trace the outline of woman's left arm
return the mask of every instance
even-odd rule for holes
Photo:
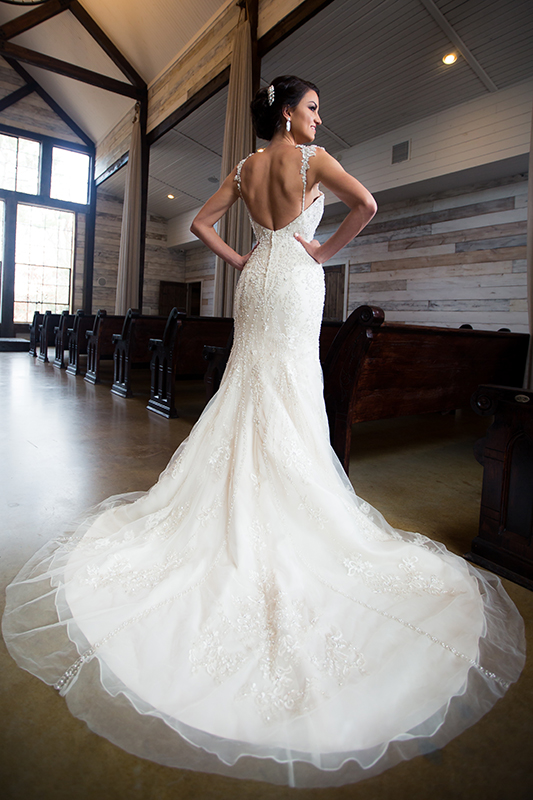
[[[244,255],[239,254],[223,241],[214,228],[215,225],[239,197],[237,186],[235,181],[236,167],[227,177],[219,189],[205,204],[193,220],[190,230],[196,236],[219,257],[238,270],[243,269],[251,253]]]

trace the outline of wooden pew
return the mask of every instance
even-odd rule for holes
[[[322,321],[319,343],[319,355],[321,364],[323,364],[331,346],[337,334],[343,325],[343,321]]]
[[[53,363],[54,367],[61,368],[66,368],[65,357],[65,352],[68,348],[68,332],[74,322],[75,316],[68,313],[68,311],[64,311],[60,316],[59,325],[54,328],[55,338],[54,336],[55,350],[55,355]]]
[[[147,408],[167,418],[178,416],[175,404],[175,378],[203,378],[208,364],[203,357],[204,344],[209,343],[219,347],[225,345],[233,327],[233,318],[174,316],[169,337],[169,344],[165,345],[160,339],[151,341],[152,357],[151,365],[152,375],[152,388],[150,401]]]
[[[430,412],[447,411],[468,406],[473,392],[480,384],[489,383],[520,385],[522,381],[529,338],[527,334],[418,326],[391,323],[384,324],[384,312],[378,307],[361,306],[352,313],[334,340],[324,363],[324,391],[332,445],[348,473],[351,438],[351,425],[357,422]]]
[[[485,437],[475,444],[476,458],[484,467],[479,529],[478,536],[472,541],[471,552],[466,555],[466,559],[533,590],[533,392],[518,388],[490,385],[483,385],[478,388],[472,397],[472,408],[482,416],[494,416],[494,420]]]
[[[93,329],[86,332],[87,342],[87,370],[83,379],[93,384],[100,383],[100,361],[105,359],[109,360],[113,358],[114,351],[113,334],[121,332],[124,322],[125,316],[107,315],[106,311],[99,309],[96,315]]]
[[[204,384],[206,392],[206,403],[210,401],[219,388],[233,344],[233,339],[234,331],[232,329],[227,342],[224,346],[204,345],[203,352],[203,356],[207,363],[207,368],[204,377]]]
[[[187,315],[173,307],[168,317],[162,339],[150,339],[149,348],[152,354],[150,365],[151,375],[151,390],[150,399],[147,408],[167,418],[174,418],[178,416],[175,406],[175,379],[178,350],[176,343],[178,331]]]
[[[124,398],[132,396],[131,381],[131,371],[133,367],[149,366],[151,358],[149,343],[152,337],[157,337],[163,335],[168,318],[161,316],[143,316],[129,309],[126,315],[121,333],[113,335],[112,339],[114,344],[114,378],[111,390],[114,394]]]
[[[29,327],[30,339],[29,355],[37,358],[37,346],[39,342],[40,328],[42,324],[43,320],[43,314],[35,310],[32,322]]]
[[[52,314],[51,311],[47,310],[44,315],[42,322],[39,328],[39,350],[38,359],[44,362],[48,362],[48,347],[54,344],[55,336],[55,327],[59,324],[60,316],[59,314]]]
[[[80,356],[87,354],[87,332],[93,330],[95,319],[95,315],[85,315],[83,311],[78,310],[74,318],[72,327],[68,329],[68,364],[66,370],[68,374],[77,375],[81,373]]]

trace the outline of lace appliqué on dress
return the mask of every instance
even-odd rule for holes
[[[376,571],[370,562],[364,560],[360,554],[356,554],[349,558],[344,559],[343,563],[347,570],[349,576],[356,576],[375,592],[380,593],[392,593],[398,595],[406,595],[427,593],[433,595],[454,595],[457,593],[452,589],[446,589],[444,583],[433,574],[427,575],[416,569],[417,557],[404,558],[398,565],[398,569],[402,570],[405,575],[393,575]]]

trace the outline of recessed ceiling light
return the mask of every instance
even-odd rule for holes
[[[457,54],[455,53],[447,53],[442,59],[443,63],[447,65],[449,65],[454,64],[457,60]]]
[[[175,196],[173,194],[169,194],[168,193],[167,198],[173,200],[171,199],[175,199]]]

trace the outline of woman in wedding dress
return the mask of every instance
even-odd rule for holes
[[[196,217],[192,230],[216,253],[241,272],[235,298],[235,341],[220,388],[150,491],[109,498],[71,533],[49,544],[26,565],[8,589],[3,631],[9,650],[20,665],[60,691],[72,712],[97,732],[132,753],[168,765],[299,786],[340,785],[379,773],[399,761],[442,746],[482,716],[518,677],[524,662],[523,622],[495,576],[477,570],[425,536],[393,529],[376,510],[358,498],[331,448],[323,400],[318,344],[324,295],[323,264],[370,221],[377,208],[370,194],[323,150],[310,144],[320,123],[318,90],[311,83],[284,76],[260,91],[251,105],[257,132],[271,144],[241,162]],[[251,254],[238,255],[217,236],[213,225],[240,196],[247,206],[257,243]],[[336,194],[351,210],[336,232],[321,245],[313,237],[324,208],[319,182]]]

